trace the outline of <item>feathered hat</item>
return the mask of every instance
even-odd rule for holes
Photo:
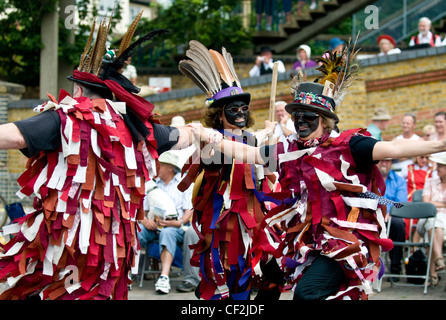
[[[316,62],[322,63],[317,69],[323,74],[313,82],[306,82],[305,76],[300,71],[293,79],[290,86],[294,98],[293,102],[285,106],[286,111],[291,114],[296,111],[313,111],[321,113],[334,120],[339,123],[339,119],[335,112],[335,108],[342,100],[350,87],[355,83],[359,76],[359,66],[354,61],[359,50],[355,50],[355,43],[351,49],[351,42],[349,41],[340,54],[336,52],[326,51],[321,58],[315,58]]]
[[[96,24],[96,19],[94,20],[86,46],[81,56],[79,65],[72,75],[67,77],[70,80],[98,90],[108,90],[114,94],[117,99],[124,102],[140,117],[146,119],[149,117],[154,106],[143,98],[133,94],[140,92],[140,88],[133,85],[131,81],[121,74],[120,70],[124,67],[125,61],[133,54],[134,49],[149,41],[156,36],[168,32],[164,29],[151,31],[131,44],[132,39],[143,12],[142,10],[135,18],[129,27],[123,38],[117,51],[107,50],[106,45],[108,33],[110,29],[111,17],[109,19],[108,24],[105,18],[100,22],[94,43],[93,40]]]
[[[239,100],[244,102],[249,105],[251,97],[249,93],[243,93],[239,79],[235,71],[231,54],[222,46],[222,54],[212,49],[208,50],[203,44],[195,40],[191,40],[189,43],[190,48],[186,52],[186,56],[190,59],[184,59],[179,62],[179,69],[182,73],[193,81],[208,97],[206,101],[206,106],[211,107],[220,107],[230,102]]]

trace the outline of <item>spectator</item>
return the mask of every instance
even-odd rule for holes
[[[333,38],[329,41],[329,47],[328,49],[333,53],[337,52],[338,54],[338,55],[342,53],[345,43],[344,41],[337,37]]]
[[[291,24],[292,22],[292,12],[291,14],[292,1],[290,0],[283,0],[282,2],[283,8],[283,12],[284,10],[286,20],[286,24]]]
[[[408,200],[412,201],[413,194],[416,190],[420,190],[424,188],[425,181],[433,176],[434,170],[432,163],[429,160],[429,155],[424,155],[422,156],[418,156],[414,158],[413,163],[402,169],[400,176],[407,180]],[[434,176],[437,174],[435,172]]]
[[[156,187],[167,193],[175,205],[176,212],[164,212],[164,219],[159,220],[150,218],[145,218],[141,223],[143,227],[138,235],[142,246],[156,239],[159,239],[159,244],[161,263],[161,274],[155,285],[156,293],[168,294],[170,290],[169,274],[171,266],[175,256],[177,246],[183,242],[184,234],[183,225],[188,225],[192,214],[192,210],[191,200],[192,194],[191,188],[187,189],[184,193],[178,190],[177,186],[181,179],[180,169],[178,166],[178,156],[174,153],[167,151],[159,157],[160,166],[156,183]],[[146,209],[148,207],[146,200]]]
[[[257,0],[255,1],[256,11],[256,25],[255,29],[256,31],[260,31],[262,22],[263,13],[265,13],[267,21],[266,27],[266,31],[271,31],[272,29],[272,17],[274,9],[274,1],[272,0]]]
[[[423,130],[423,139],[426,140],[432,140],[435,134],[435,127],[433,125],[429,124],[424,126],[422,132]]]
[[[410,113],[406,113],[403,117],[401,124],[402,134],[398,135],[394,140],[406,139],[413,140],[417,140],[422,139],[414,132],[416,127],[416,118],[414,114]],[[393,169],[399,173],[400,173],[403,168],[408,168],[406,167],[414,162],[411,158],[406,158],[404,159],[398,159],[394,161]]]
[[[136,85],[137,81],[137,71],[135,67],[131,64],[132,60],[132,59],[131,55],[125,62],[125,66],[123,70],[122,74],[134,84],[132,85]]]
[[[382,175],[385,180],[385,184],[386,188],[384,197],[395,202],[407,202],[407,186],[405,180],[394,172],[391,168],[392,164],[392,159],[383,159],[385,160],[380,160],[377,166]],[[399,241],[404,242],[406,238],[405,220],[401,218],[392,217],[389,233],[389,238],[395,241]],[[389,253],[391,263],[390,266],[390,272],[393,274],[400,274],[403,254],[402,247],[394,247]],[[392,282],[398,281],[398,277],[390,280],[394,281]],[[388,214],[391,208],[388,205],[387,212]]]
[[[277,101],[275,104],[275,116],[277,123],[275,127],[273,137],[278,139],[278,141],[283,143],[286,151],[289,144],[288,143],[286,138],[292,134],[296,133],[294,126],[294,122],[291,120],[290,115],[286,112],[285,108],[286,102],[284,101]]]
[[[379,56],[402,53],[401,52],[400,48],[396,48],[396,43],[393,37],[392,37],[388,35],[382,35],[378,37],[377,42],[379,46],[381,52],[377,55]]]
[[[272,58],[273,56],[272,50],[267,46],[261,48],[260,54],[256,59],[255,64],[249,72],[250,77],[254,77],[272,73],[273,68],[273,64],[275,61],[279,61],[278,69],[278,73],[283,73],[286,71],[283,62],[280,60],[276,60]]]
[[[200,280],[199,273],[199,268],[191,266],[190,261],[192,255],[192,251],[189,246],[197,243],[199,239],[194,229],[190,225],[186,225],[182,227],[184,231],[183,246],[182,250],[183,254],[183,258],[184,278],[181,284],[177,285],[176,290],[179,292],[189,292],[194,291],[198,284]],[[191,145],[185,149],[177,150],[171,150],[171,152],[178,154],[179,158],[179,167],[181,167],[186,163],[193,152],[195,151],[196,147],[195,145]],[[171,126],[178,127],[185,126],[186,124],[184,117],[180,116],[174,116],[171,121]]]
[[[435,134],[432,138],[432,140],[434,140],[438,141],[444,139],[446,136],[446,112],[442,111],[440,111],[435,114],[434,118]]]
[[[367,131],[373,135],[371,136],[378,140],[382,140],[382,135],[381,137],[382,130],[386,129],[391,118],[391,116],[390,116],[385,108],[377,108],[373,116],[371,124],[367,127]]]
[[[428,17],[423,17],[419,19],[418,28],[419,31],[418,35],[411,37],[411,39],[408,46],[412,46],[424,44],[428,44],[433,47],[440,46],[442,45],[442,41],[440,36],[432,33],[430,30],[431,30],[431,21]]]
[[[304,69],[313,68],[317,66],[317,64],[315,61],[311,60],[311,48],[307,45],[303,44],[298,47],[297,52],[297,60],[299,60],[295,62],[293,66],[293,70],[299,70]]]
[[[437,215],[435,225],[433,225],[433,219],[428,219],[424,225],[417,224],[417,230],[420,235],[422,235],[427,231],[431,236],[432,229],[434,229],[434,237],[432,251],[432,256],[430,270],[430,283],[434,286],[438,285],[439,279],[437,272],[443,270],[445,267],[443,256],[443,247],[444,231],[446,227],[446,152],[441,152],[430,157],[430,160],[436,163],[437,167],[437,176],[431,178],[426,181],[423,191],[423,202],[432,202],[437,208]]]

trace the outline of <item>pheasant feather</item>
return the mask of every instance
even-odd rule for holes
[[[221,78],[228,86],[232,86],[235,80],[227,64],[222,55],[218,52],[214,50],[209,50],[214,61],[220,74]]]
[[[196,54],[203,62],[202,69],[205,73],[209,73],[208,77],[212,78],[216,85],[215,90],[221,90],[221,80],[220,75],[215,64],[214,60],[213,60],[209,50],[201,43],[195,40],[192,40],[189,42],[190,48],[189,50]]]

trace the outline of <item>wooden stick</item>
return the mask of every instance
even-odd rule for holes
[[[273,63],[272,81],[271,86],[270,106],[269,120],[272,121],[274,121],[275,115],[275,105],[276,89],[277,85],[278,69],[278,63],[277,61]]]

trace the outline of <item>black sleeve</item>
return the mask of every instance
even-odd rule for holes
[[[179,137],[179,132],[178,128],[159,124],[153,123],[154,136],[157,142],[157,149],[158,155],[166,151],[171,149],[174,145],[178,143]]]
[[[371,137],[361,136],[353,136],[349,142],[350,149],[354,160],[357,165],[358,171],[362,172],[367,170],[371,165],[379,163],[373,160],[373,151],[374,145],[379,141]]]
[[[55,150],[61,145],[60,129],[61,123],[60,118],[57,112],[49,110],[27,119],[14,122],[21,132],[27,144],[27,148],[19,150],[26,156],[31,157],[41,151],[50,151]]]

